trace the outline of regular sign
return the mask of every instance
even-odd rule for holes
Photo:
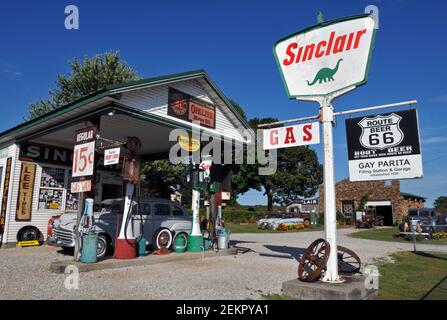
[[[346,126],[348,147],[349,167],[350,181],[366,181],[419,178],[423,176],[422,160],[420,146],[417,114],[416,110],[415,109],[346,120]]]
[[[323,96],[351,86],[358,86],[366,83],[375,32],[375,19],[373,15],[361,15],[352,17],[339,19],[323,23],[288,36],[278,41],[274,46],[273,51],[288,94],[289,98],[312,96]]]
[[[95,141],[91,141],[80,145],[75,145],[73,154],[73,158],[72,177],[92,176],[94,171],[94,163],[95,145]]]
[[[320,143],[319,126],[319,122],[315,122],[309,123],[285,127],[280,127],[271,129],[263,130],[263,146],[264,150],[274,149],[307,145],[316,144]]]

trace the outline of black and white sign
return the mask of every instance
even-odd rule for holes
[[[420,146],[417,114],[416,109],[396,112],[346,120],[346,126],[348,147],[349,167],[350,181],[366,181],[421,178],[423,175],[422,160]]]

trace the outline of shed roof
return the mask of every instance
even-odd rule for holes
[[[426,199],[426,198],[415,194],[403,192],[400,193],[401,197],[409,199],[407,198],[413,198],[419,200],[425,201]]]
[[[203,77],[205,80],[217,94],[219,97],[245,127],[249,129],[249,125],[236,110],[223,93],[215,84],[208,75],[205,70],[200,69],[191,71],[150,78],[124,83],[108,86],[94,93],[85,96],[73,102],[44,114],[41,116],[27,121],[0,133],[0,141],[14,139],[15,135],[22,133],[25,130],[61,115],[82,107],[90,103],[93,103],[105,98],[109,98],[112,99],[121,93],[146,87],[146,86],[159,85],[165,84],[174,81],[186,80],[199,77]]]

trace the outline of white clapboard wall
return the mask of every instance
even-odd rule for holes
[[[234,129],[242,129],[243,125],[232,112],[218,96],[214,94],[214,98],[211,97],[212,93],[204,88],[201,80],[195,79],[191,80],[177,82],[167,85],[163,85],[125,92],[121,98],[120,102],[126,105],[173,120],[188,123],[188,122],[167,115],[168,93],[169,87],[171,87],[203,100],[216,106],[216,131],[230,135],[235,138],[242,139],[242,135]]]

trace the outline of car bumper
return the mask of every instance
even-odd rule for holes
[[[48,237],[47,240],[48,243],[54,245],[62,247],[74,247],[75,245],[74,237],[74,233],[68,230],[60,228],[54,228],[53,231],[53,235]]]

